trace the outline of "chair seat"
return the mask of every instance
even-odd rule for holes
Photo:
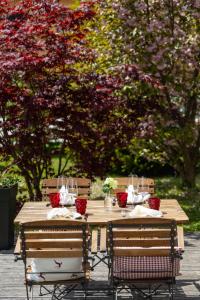
[[[172,277],[172,265],[170,257],[160,256],[153,256],[155,257],[147,256],[148,257],[142,256],[118,256],[114,258],[113,267],[113,274],[115,278],[125,279],[146,279],[165,278]],[[179,270],[180,272],[180,258],[175,258],[174,264],[173,277],[180,275]]]

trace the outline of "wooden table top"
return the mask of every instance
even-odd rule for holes
[[[121,213],[121,209],[117,205],[113,207],[112,211],[106,211],[104,208],[104,200],[88,200],[87,205],[87,211],[88,217],[87,222],[91,225],[106,225],[107,222],[111,220],[122,219]],[[48,202],[41,201],[43,202],[26,202],[16,217],[14,222],[17,224],[30,221],[34,221],[47,219],[47,213],[53,208],[47,206]],[[189,221],[188,217],[180,206],[177,200],[173,199],[161,199],[160,209],[163,213],[163,218],[171,218],[176,220],[177,224],[181,224],[186,223]],[[75,211],[75,207],[69,207],[70,211]],[[133,207],[129,206],[126,210],[131,211]]]

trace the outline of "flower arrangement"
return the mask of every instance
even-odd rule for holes
[[[116,189],[118,184],[116,180],[110,177],[106,178],[106,179],[103,184],[103,191],[104,193],[108,193],[112,191],[111,190],[115,189],[115,187]]]

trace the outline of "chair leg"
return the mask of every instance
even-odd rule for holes
[[[113,287],[112,292],[112,299],[115,300],[115,289]]]
[[[42,286],[40,284],[39,295],[40,296],[42,296]]]
[[[28,292],[29,287],[26,283],[26,294],[27,300],[29,300],[29,290]]]
[[[82,283],[82,286],[84,294],[84,299],[87,299],[87,293],[88,287],[88,283]]]
[[[31,300],[33,300],[33,286],[31,286]]]
[[[27,300],[30,300],[28,299],[33,300],[33,285],[29,286],[26,284],[26,294]]]
[[[170,300],[173,300],[174,298],[174,287],[172,283],[171,290]]]
[[[115,298],[113,299],[117,300],[118,298],[118,291],[116,287],[115,294]]]
[[[174,284],[172,283],[170,284],[169,285],[169,299],[172,300],[174,299]]]

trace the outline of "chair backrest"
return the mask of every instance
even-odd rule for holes
[[[127,187],[127,186],[131,184],[138,187],[138,192],[149,192],[152,196],[155,192],[155,184],[154,179],[142,177],[119,177],[114,179],[117,180],[118,184],[118,186],[116,190],[116,192],[124,191]]]
[[[53,178],[49,179],[43,179],[42,182],[42,194],[44,200],[50,193],[52,193],[58,192],[59,189],[58,184],[58,178]],[[91,194],[90,193],[91,180],[87,178],[80,178],[72,177],[73,181],[76,182],[78,190],[78,195],[87,197]],[[63,184],[65,184],[69,183],[68,178],[63,178]]]
[[[27,258],[42,258],[65,257],[85,257],[87,249],[86,250],[87,228],[86,223],[81,221],[63,220],[44,220],[42,221],[36,221],[23,223],[21,226],[22,255]]]
[[[88,263],[88,235],[87,224],[81,221],[63,220],[44,220],[42,221],[26,222],[21,225],[21,232],[20,230],[21,240],[22,256],[25,266],[25,270],[28,274],[27,261],[29,259],[34,259],[39,264],[46,259],[73,259],[77,259],[83,262],[83,268],[80,273],[86,272],[86,270]]]
[[[134,219],[125,219],[109,222],[108,229],[108,243],[111,280],[114,280],[116,277],[122,279],[140,279],[173,278],[179,274],[180,264],[180,258],[177,251],[178,247],[177,228],[176,223],[173,219],[143,218],[138,218]]]
[[[134,219],[125,219],[109,222],[108,228],[109,232],[109,244],[111,247],[111,251],[113,256],[166,256],[173,255],[176,251],[176,247],[178,246],[177,233],[177,229],[176,222],[171,219],[149,218],[136,218]]]

